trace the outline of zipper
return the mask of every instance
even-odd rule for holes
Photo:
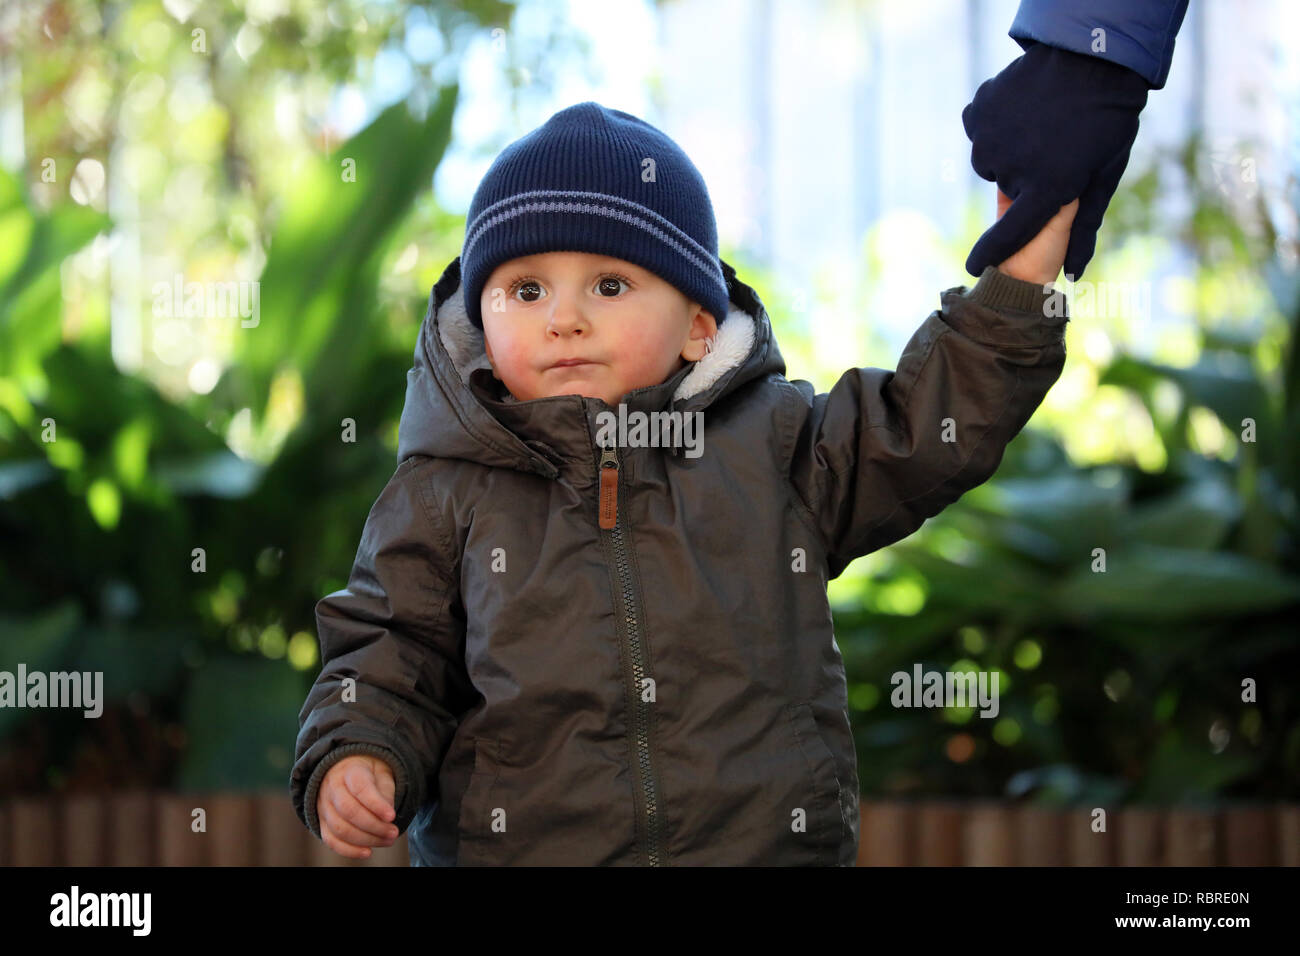
[[[632,572],[627,555],[627,543],[618,520],[618,498],[620,465],[616,450],[612,447],[603,447],[598,468],[600,480],[599,527],[609,533],[607,537],[614,551],[616,568],[623,606],[623,624],[620,629],[626,647],[632,675],[631,722],[635,740],[638,773],[645,805],[643,842],[649,866],[661,866],[660,831],[656,788],[649,743],[650,705],[642,699],[641,690],[645,673],[640,620]]]

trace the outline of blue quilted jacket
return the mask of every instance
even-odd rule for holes
[[[1022,0],[1009,33],[1024,48],[1037,42],[1087,55],[1096,55],[1097,29],[1104,30],[1106,57],[1140,73],[1156,90],[1164,86],[1168,75],[1176,36],[1186,12],[1188,0]]]

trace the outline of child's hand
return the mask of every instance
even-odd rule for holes
[[[398,835],[397,828],[389,822],[396,816],[393,806],[395,786],[392,770],[383,759],[367,755],[351,755],[340,760],[328,770],[320,786],[317,801],[317,816],[323,843],[345,857],[365,859],[371,855],[370,846],[392,846]]]
[[[1061,270],[1069,244],[1071,227],[1080,203],[1077,198],[1062,208],[1031,241],[997,267],[999,271],[1018,279],[1044,285],[1054,282]],[[997,196],[999,221],[1013,203],[999,188]]]

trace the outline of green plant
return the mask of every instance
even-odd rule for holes
[[[247,787],[284,785],[314,652],[314,604],[349,569],[364,516],[395,462],[386,437],[400,413],[410,346],[393,348],[380,299],[380,265],[416,197],[426,190],[448,141],[458,90],[447,87],[421,118],[413,118],[402,103],[388,109],[341,148],[357,168],[356,182],[343,181],[334,159],[300,170],[263,272],[260,321],[244,330],[236,361],[211,393],[174,403],[140,378],[118,370],[101,335],[64,344],[48,316],[60,314],[58,265],[106,224],[75,206],[36,213],[13,177],[0,172],[0,280],[6,377],[0,380],[0,534],[5,542],[0,587],[0,670],[103,671],[105,716],[88,720],[76,712],[0,708],[0,737],[7,745],[5,789],[116,784]],[[242,409],[266,410],[266,396],[287,369],[301,382],[303,414],[267,462],[240,457],[221,436]],[[357,441],[341,441],[340,419],[355,418]],[[423,303],[403,302],[409,329],[417,323]]]

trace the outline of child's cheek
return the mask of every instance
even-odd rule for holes
[[[667,352],[670,348],[667,335],[657,327],[647,324],[628,329],[618,347],[618,353],[629,358],[629,365],[642,373],[654,371],[665,358]]]
[[[500,330],[493,330],[493,334],[488,337],[491,347],[491,358],[498,371],[503,374],[512,373],[516,374],[523,367],[522,361],[526,356],[526,351],[521,340],[506,334],[501,334]]]
[[[504,379],[509,380],[519,381],[533,373],[529,364],[524,350],[515,348],[507,350],[499,356],[498,369]]]

